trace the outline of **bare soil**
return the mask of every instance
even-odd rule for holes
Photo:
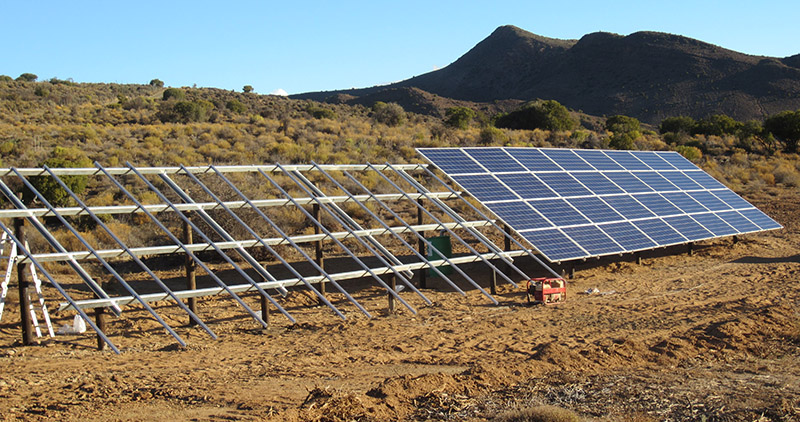
[[[663,420],[750,421],[800,421],[800,237],[799,233],[800,198],[794,190],[776,188],[751,194],[747,198],[784,225],[786,229],[745,236],[735,243],[729,238],[698,244],[690,257],[683,246],[645,254],[640,266],[630,256],[579,263],[565,303],[553,306],[528,306],[523,286],[500,285],[495,306],[477,290],[468,290],[466,297],[440,287],[423,291],[435,303],[429,306],[407,289],[401,294],[419,311],[416,315],[401,307],[394,313],[387,312],[385,293],[366,282],[354,294],[375,317],[368,319],[339,295],[330,296],[347,314],[344,322],[306,293],[297,290],[281,301],[298,321],[295,325],[273,310],[270,329],[262,330],[228,296],[200,299],[200,315],[220,337],[215,341],[199,328],[186,325],[186,316],[167,303],[156,303],[156,309],[190,345],[184,350],[140,307],[127,307],[120,318],[109,318],[108,333],[123,354],[97,350],[93,333],[42,339],[39,346],[23,347],[19,344],[18,309],[12,300],[0,323],[0,420],[268,420],[273,421],[490,420],[500,412],[546,404],[570,409],[588,420],[637,421]],[[479,266],[467,269],[488,286],[488,273]],[[65,313],[54,320],[58,326],[69,322],[74,314]],[[520,259],[522,269],[537,272],[535,263]],[[601,293],[581,294],[592,287]],[[257,309],[257,298],[246,298]]]

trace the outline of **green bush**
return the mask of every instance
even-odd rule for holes
[[[685,158],[690,161],[697,162],[702,158],[702,152],[699,148],[692,146],[681,145],[676,147],[675,146],[675,151],[681,154]]]
[[[330,109],[319,106],[313,104],[309,104],[305,110],[313,117],[317,119],[324,119],[322,118],[331,119],[335,119],[336,115],[334,111]]]
[[[718,114],[697,121],[692,130],[692,134],[697,134],[723,136],[724,134],[735,135],[743,125],[743,124],[728,116],[723,114]]]
[[[688,134],[692,132],[696,123],[695,119],[688,116],[678,116],[666,118],[662,121],[659,127],[659,131],[661,134],[672,133],[681,133]]]
[[[68,148],[56,147],[52,152],[50,157],[39,164],[39,166],[47,166],[53,168],[73,168],[92,167],[92,162],[81,150],[75,147]],[[50,175],[44,176],[32,176],[28,178],[31,183],[45,198],[49,202],[54,206],[61,207],[70,205],[71,199],[69,194],[64,190],[60,186]],[[72,176],[59,176],[62,181],[76,194],[80,194],[86,189],[89,177],[85,176],[70,175]],[[23,202],[29,204],[36,198],[32,191],[23,188]]]
[[[34,95],[41,97],[46,97],[49,93],[49,89],[42,85],[37,85],[34,89]]]
[[[211,102],[203,100],[195,101],[179,101],[172,103],[165,103],[161,106],[157,116],[162,122],[184,123],[195,122],[204,122],[208,120],[210,111],[215,107]]]
[[[460,129],[467,129],[470,123],[476,115],[475,111],[466,107],[453,107],[447,109],[444,123],[448,126]]]
[[[13,80],[14,79],[7,75],[0,75],[0,82],[12,82]]]
[[[481,130],[479,137],[479,143],[482,145],[501,145],[505,143],[508,139],[508,138],[503,131],[495,127],[487,126]]]
[[[609,144],[611,148],[621,150],[628,150],[635,149],[635,141],[642,136],[640,122],[636,119],[632,117],[621,115],[617,115],[607,118],[605,126],[606,130],[612,133],[609,140]]]
[[[376,121],[393,127],[398,126],[405,122],[407,118],[406,113],[402,106],[396,103],[386,103],[378,101],[372,106],[372,116]]]
[[[166,101],[172,99],[179,101],[184,100],[186,96],[185,92],[181,89],[177,88],[167,88],[163,93],[162,100]]]
[[[246,112],[247,108],[244,104],[239,101],[235,99],[231,99],[233,100],[229,100],[226,104],[226,108],[231,111],[235,113],[241,114],[245,112]]]
[[[152,79],[149,83],[150,86],[152,86],[160,88],[164,86],[164,82],[159,79]]]
[[[243,87],[243,91],[244,93],[248,93],[253,92],[254,88],[250,85],[246,85]]]
[[[559,131],[572,130],[577,126],[577,122],[571,117],[568,110],[562,105],[556,101],[551,100],[527,103],[519,109],[511,113],[498,115],[495,120],[495,126],[500,128],[533,130],[538,129],[554,131]]]

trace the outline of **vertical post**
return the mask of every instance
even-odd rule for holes
[[[419,288],[427,288],[427,273],[428,269],[424,268],[419,270]],[[417,225],[422,225],[424,221],[423,217],[424,217],[422,210],[423,204],[423,200],[420,196],[417,201],[420,206],[417,209]],[[425,238],[425,233],[424,232],[420,233],[422,237],[418,239],[418,251],[422,256],[426,256],[425,243],[422,238]]]
[[[185,259],[184,263],[185,267],[187,290],[196,290],[196,264],[189,254],[185,254]],[[184,243],[188,245],[193,243],[193,234],[191,226],[184,220],[183,225]],[[196,298],[192,297],[188,299],[187,307],[194,313],[197,314],[196,303]],[[189,325],[196,325],[196,322],[191,318],[189,318]],[[185,213],[186,217],[189,217],[188,213]]]
[[[694,251],[694,242],[689,242],[687,245],[687,252],[689,256],[692,256]]]
[[[30,310],[30,299],[28,295],[28,290],[30,283],[27,278],[28,264],[24,263],[17,263],[17,275],[19,296],[21,323],[22,341],[23,345],[33,345],[33,333],[32,320]],[[19,241],[24,245],[26,241],[25,232],[25,220],[22,218],[14,218],[14,225],[15,235]]]
[[[642,260],[641,253],[637,252],[635,254],[636,263],[637,265],[641,265],[642,264]]]
[[[739,240],[738,236],[734,235],[732,241],[732,242],[734,245],[738,243],[739,241]]]
[[[315,262],[320,268],[324,269],[323,244],[322,240],[314,241],[315,249]],[[314,219],[321,222],[320,217],[320,207],[318,203],[314,203],[312,207],[312,215]],[[324,297],[326,294],[326,283],[324,278],[320,280],[318,287],[320,294]],[[314,233],[318,235],[321,234],[321,228],[315,224],[314,227]],[[320,296],[319,301],[320,304],[325,304]]]
[[[510,227],[504,224],[503,229],[506,235],[504,237],[504,243],[503,250],[507,252],[511,250],[511,241],[510,237],[511,235],[511,231]],[[511,273],[511,268],[508,262],[504,262],[504,273],[509,277]]]
[[[574,279],[575,270],[575,266],[574,264],[570,266],[569,271],[568,277],[570,280]]]
[[[94,308],[95,320],[97,326],[100,332],[105,332],[106,327],[105,322],[105,307],[98,307]],[[97,344],[98,350],[104,350],[108,346],[98,332],[97,339]]]
[[[386,293],[388,294],[388,305],[389,313],[394,313],[396,309],[394,296],[390,293]],[[392,273],[389,276],[389,288],[396,291],[396,275]]]
[[[493,270],[492,271],[492,276],[490,286],[490,292],[493,296],[497,294],[497,289],[496,291],[497,285],[497,271]]]
[[[262,319],[265,323],[269,324],[269,303],[266,297],[262,295],[260,295],[261,307],[261,315]]]

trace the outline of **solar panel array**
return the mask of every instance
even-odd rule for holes
[[[489,148],[421,148],[417,151],[478,200],[552,262],[637,251],[725,236],[777,229],[782,226],[676,152],[595,150],[493,147]]]

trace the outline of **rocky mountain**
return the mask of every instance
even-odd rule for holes
[[[739,120],[760,119],[780,111],[800,108],[800,54],[784,58],[747,55],[683,36],[653,32],[637,32],[627,36],[601,32],[585,35],[579,40],[564,40],[542,37],[513,26],[503,26],[447,67],[386,86],[340,91],[304,93],[292,97],[318,100],[335,99],[353,103],[392,101],[433,114],[441,114],[444,102],[440,99],[437,104],[425,99],[441,97],[460,102],[485,103],[478,107],[489,110],[534,99],[554,99],[570,108],[594,115],[624,114],[654,124],[669,116],[685,115],[700,118],[713,114],[726,114]],[[416,105],[405,103],[405,99],[416,101]]]

